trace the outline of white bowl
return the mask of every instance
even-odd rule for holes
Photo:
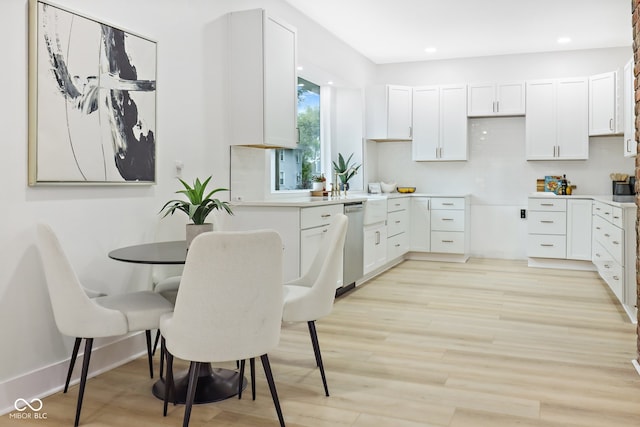
[[[396,188],[397,184],[398,183],[394,182],[389,183],[381,182],[381,188],[383,193],[391,193],[396,191]]]

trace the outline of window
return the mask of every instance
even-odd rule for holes
[[[297,149],[275,149],[275,167],[274,174],[276,191],[310,189],[313,176],[321,174],[320,105],[320,86],[298,77],[298,125],[300,140]],[[289,181],[285,177],[291,177]]]

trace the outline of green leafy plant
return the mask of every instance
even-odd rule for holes
[[[361,165],[351,165],[350,163],[352,158],[354,154],[353,153],[349,156],[347,160],[345,161],[343,156],[340,152],[338,155],[338,162],[333,161],[333,166],[335,171],[340,178],[342,184],[346,184],[357,172]]]
[[[188,200],[178,200],[176,199],[168,201],[162,208],[159,213],[165,211],[163,218],[170,214],[173,215],[176,210],[184,212],[194,224],[204,224],[206,217],[214,210],[225,210],[228,214],[233,215],[232,209],[228,203],[211,197],[216,193],[220,191],[229,191],[224,188],[218,188],[211,191],[205,195],[206,188],[211,178],[211,176],[202,182],[196,177],[193,187],[181,179],[178,179],[186,189],[175,192],[184,194]]]
[[[312,177],[312,181],[315,182],[325,182],[326,180],[324,174],[320,174],[322,175],[315,175]]]

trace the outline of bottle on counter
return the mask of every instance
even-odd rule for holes
[[[567,191],[568,183],[566,178],[566,174],[564,174],[562,180],[561,179],[560,194],[563,195],[567,195]]]

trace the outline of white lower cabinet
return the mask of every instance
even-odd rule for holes
[[[387,225],[383,222],[379,222],[374,224],[364,226],[363,271],[366,274],[380,267],[385,264],[387,257]]]
[[[343,204],[336,204],[314,207],[304,208],[300,209],[300,229],[300,274],[304,274],[309,268],[319,249],[322,240],[328,231],[328,227],[335,215],[343,212]]]
[[[464,254],[468,253],[469,232],[469,210],[467,198],[460,197],[454,198],[447,198],[435,197],[431,199],[431,211],[430,244],[431,252],[453,254]]]
[[[409,225],[409,197],[403,197],[401,198],[392,198],[388,200],[387,217],[387,259],[392,260],[401,256],[408,252],[409,248],[409,241],[408,237]]]
[[[430,245],[431,227],[431,219],[430,203],[431,199],[428,197],[412,197],[411,200],[410,217],[411,229],[410,238],[410,250],[418,252],[429,252],[431,247]]]
[[[567,239],[567,259],[584,260],[591,261],[591,247],[592,241],[591,237],[592,221],[592,201],[589,199],[571,199],[567,201],[567,216],[566,220],[567,226],[567,231],[566,235]]]

